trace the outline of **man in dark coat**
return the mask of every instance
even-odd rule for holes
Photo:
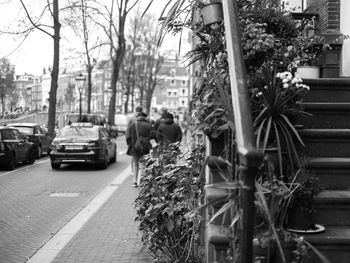
[[[138,114],[143,112],[143,110],[141,106],[137,106],[135,109],[135,115],[131,117],[128,119],[127,128],[125,134],[125,135],[127,138],[129,134],[129,130],[131,125],[137,118],[137,116]]]
[[[148,121],[147,117],[148,116],[144,113],[141,112],[136,115],[136,120],[130,125],[129,132],[126,136],[127,146],[128,144],[127,154],[131,156],[132,156],[132,169],[134,177],[133,181],[133,185],[136,187],[138,184],[139,165],[139,161],[142,156],[135,149],[136,139],[137,141],[138,136],[141,136],[150,140],[153,138],[153,129],[152,124]]]
[[[156,137],[158,143],[162,144],[166,143],[166,144],[170,143],[181,142],[182,140],[182,132],[181,128],[178,124],[174,123],[174,119],[172,114],[171,113],[167,113],[163,118],[160,123],[157,130]]]
[[[162,121],[162,119],[164,119],[168,113],[168,111],[166,107],[162,107],[160,110],[161,115],[159,119],[156,120],[154,126],[154,130],[157,130],[159,126]]]

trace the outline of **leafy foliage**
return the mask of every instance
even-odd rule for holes
[[[278,153],[278,158],[280,170],[280,176],[283,175],[282,167],[283,167],[282,159],[282,154],[286,154],[289,161],[289,166],[292,172],[296,172],[296,168],[300,167],[297,153],[294,141],[296,140],[303,145],[303,143],[294,124],[297,118],[303,115],[310,115],[301,108],[300,102],[309,89],[307,85],[302,84],[302,80],[298,77],[293,77],[290,72],[280,72],[275,75],[273,70],[264,69],[261,79],[257,81],[251,90],[251,98],[254,117],[254,126],[256,130],[257,139],[256,137],[257,147],[264,152],[268,146],[273,146],[277,147]]]
[[[154,256],[161,259],[165,262],[200,262],[200,257],[195,249],[195,245],[199,237],[199,232],[200,218],[197,214],[190,222],[185,219],[184,215],[198,206],[199,199],[202,193],[201,188],[200,176],[204,163],[203,148],[197,148],[193,150],[187,158],[183,159],[178,149],[178,144],[170,144],[167,148],[159,147],[150,155],[145,158],[145,170],[141,179],[140,190],[139,194],[135,201],[135,204],[137,216],[135,220],[140,223],[139,228],[142,232],[142,240],[147,245]]]
[[[319,183],[319,179],[311,174],[307,174],[303,166],[298,172],[295,179],[293,193],[288,200],[288,209],[292,209],[295,208],[301,211],[306,211],[304,212],[312,213],[314,208],[314,199],[319,192],[321,192],[322,188]]]

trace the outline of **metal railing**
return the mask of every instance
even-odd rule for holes
[[[245,68],[242,52],[241,39],[238,20],[237,3],[233,0],[222,0],[228,57],[231,90],[233,107],[235,120],[236,134],[236,145],[239,158],[240,177],[243,181],[242,198],[242,217],[241,240],[240,249],[241,247],[240,262],[245,263],[250,263],[254,260],[252,251],[253,245],[252,241],[253,237],[254,197],[255,188],[254,183],[255,177],[262,162],[263,158],[263,154],[256,149],[255,142],[248,90],[247,86]]]

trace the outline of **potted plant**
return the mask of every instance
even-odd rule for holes
[[[322,189],[319,184],[318,179],[312,175],[305,173],[305,168],[301,168],[297,173],[296,177],[299,177],[291,184],[293,188],[289,197],[287,201],[286,224],[287,228],[299,232],[305,231],[314,232],[318,230],[313,218],[314,206],[314,200],[316,196]]]
[[[288,51],[294,58],[292,63],[300,77],[305,78],[320,78],[320,68],[318,64],[319,57],[329,48],[329,45],[324,43],[323,37],[313,34],[309,34],[315,30],[314,25],[313,19],[304,19],[297,22],[298,33],[297,37],[293,39],[291,44],[288,48]]]
[[[309,86],[302,84],[302,79],[292,76],[292,73],[287,71],[274,74],[274,71],[269,68],[263,68],[255,82],[251,91],[252,106],[254,117],[254,125],[256,132],[256,145],[264,152],[271,146],[277,149],[277,156],[279,172],[278,177],[287,181],[286,175],[282,168],[283,166],[283,155],[285,155],[288,162],[289,171],[292,172],[300,166],[298,157],[295,146],[295,140],[304,145],[294,124],[299,116],[308,115],[301,107],[300,102],[305,94],[309,91]]]
[[[211,0],[206,3],[206,1],[202,1],[204,2],[204,5],[201,9],[201,13],[203,21],[203,24],[206,26],[216,23],[219,23],[223,21],[222,5],[220,0]]]

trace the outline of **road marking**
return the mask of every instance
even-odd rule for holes
[[[74,217],[60,230],[40,249],[26,262],[29,263],[49,263],[53,261],[58,254],[78,232],[84,225],[112,195],[116,191],[126,178],[130,175],[131,168],[130,166],[125,169],[103,190],[86,206]]]
[[[0,177],[6,175],[19,171],[22,171],[34,166],[45,162],[49,161],[49,159],[48,159],[41,161],[37,161],[33,164],[29,165],[27,165],[24,167],[20,168],[10,171],[0,174]]]

